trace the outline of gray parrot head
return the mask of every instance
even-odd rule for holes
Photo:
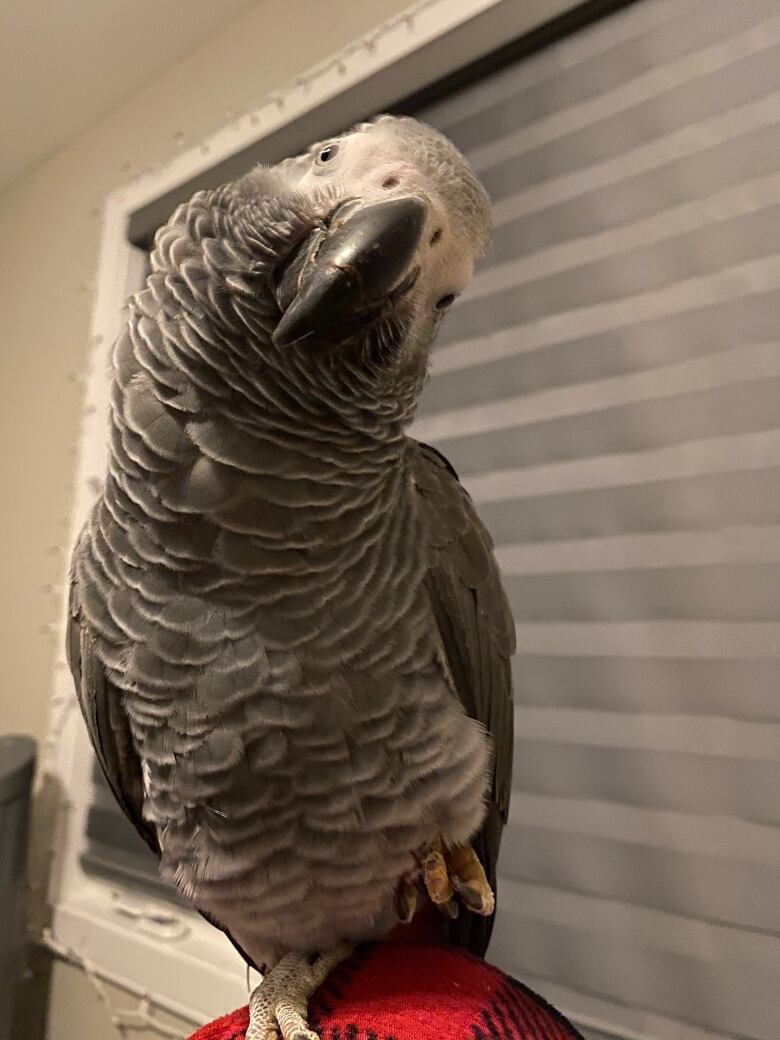
[[[273,168],[252,171],[236,185],[247,202],[255,191],[268,191],[268,179],[304,209],[309,206],[317,218],[300,224],[272,271],[271,282],[280,314],[271,338],[277,351],[309,352],[333,360],[334,355],[361,359],[366,366],[388,371],[425,371],[429,349],[445,313],[472,277],[475,261],[486,249],[490,231],[489,199],[467,162],[451,142],[435,130],[411,118],[383,116],[321,143]]]

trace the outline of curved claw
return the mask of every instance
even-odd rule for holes
[[[419,891],[413,879],[404,876],[399,882],[395,894],[395,906],[396,914],[400,922],[407,924],[412,920],[417,910],[419,901]]]
[[[462,901],[469,910],[482,916],[489,916],[495,911],[495,897],[479,859],[470,845],[461,845],[445,848],[444,854],[453,887]]]

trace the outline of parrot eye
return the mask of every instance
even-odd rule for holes
[[[318,165],[323,165],[331,161],[338,154],[339,146],[337,143],[332,143],[321,149],[317,157],[316,161]]]
[[[442,311],[448,309],[454,302],[456,298],[456,294],[452,293],[448,293],[441,297],[435,304],[436,309]]]

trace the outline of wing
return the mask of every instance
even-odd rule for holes
[[[414,478],[429,533],[430,556],[426,582],[456,692],[467,714],[483,724],[494,744],[493,768],[485,824],[472,842],[495,892],[497,859],[502,830],[507,818],[511,784],[513,745],[513,712],[510,660],[515,648],[515,626],[494,558],[492,540],[476,514],[474,506],[447,460],[430,446],[411,441],[411,452]],[[444,926],[446,939],[483,957],[488,945],[494,919],[465,913]]]
[[[160,850],[155,830],[143,817],[143,781],[141,763],[133,744],[128,720],[122,704],[121,691],[111,683],[99,658],[95,641],[87,622],[82,616],[78,603],[78,594],[75,585],[71,584],[66,642],[69,665],[91,742],[104,775],[116,799],[127,817],[152,851],[159,856]]]
[[[95,640],[88,623],[79,609],[77,585],[71,582],[66,639],[68,661],[91,742],[104,775],[122,810],[149,847],[159,858],[160,848],[155,829],[143,817],[144,788],[141,761],[135,750],[126,713],[123,706],[121,692],[109,679],[97,652]],[[208,913],[199,911],[206,920],[224,933],[245,961],[253,967],[258,967],[228,931]]]

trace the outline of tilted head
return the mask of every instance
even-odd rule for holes
[[[280,163],[274,170],[251,173],[240,182],[241,192],[250,197],[257,180],[270,172],[282,188],[304,198],[328,198],[328,213],[286,254],[275,273],[276,295],[282,314],[273,336],[276,347],[360,346],[364,356],[386,366],[403,365],[425,368],[428,350],[445,312],[470,281],[476,260],[486,249],[490,230],[489,199],[467,162],[450,141],[435,130],[408,117],[383,116],[313,146],[304,154]]]
[[[470,278],[474,262],[486,250],[490,232],[489,198],[470,166],[451,141],[435,129],[412,118],[383,115],[370,122],[359,124],[342,136],[313,144],[305,154],[279,164],[300,190],[315,190],[325,185],[335,185],[367,203],[398,197],[419,196],[428,204],[427,227],[431,234],[421,242],[428,245],[426,263],[445,287],[451,281],[453,292],[461,291]]]

